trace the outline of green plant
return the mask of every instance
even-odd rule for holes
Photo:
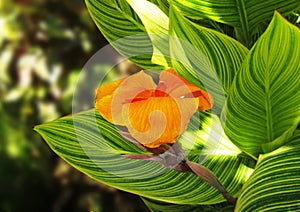
[[[91,15],[106,39],[122,54],[143,68],[161,70],[172,67],[186,80],[208,91],[216,103],[210,112],[201,112],[199,116],[194,116],[186,131],[178,140],[190,161],[199,162],[204,155],[206,160],[201,164],[213,172],[230,194],[237,198],[236,211],[294,210],[299,209],[300,173],[300,132],[298,127],[300,118],[299,55],[300,31],[294,24],[298,24],[296,19],[299,3],[295,1],[270,0],[266,1],[226,1],[221,4],[217,1],[137,0],[85,0]],[[130,154],[148,154],[146,152],[124,138],[115,127],[101,116],[98,111],[93,109],[35,127],[55,152],[73,166],[91,177],[111,186],[142,196],[148,207],[155,211],[203,211],[203,205],[220,203],[226,201],[219,192],[194,174],[181,172],[167,168],[156,162],[129,159],[122,156]],[[286,16],[295,23],[289,23],[280,13]],[[191,143],[191,138],[196,141]]]

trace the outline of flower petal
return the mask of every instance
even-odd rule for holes
[[[169,97],[152,97],[146,100],[134,102],[124,105],[122,112],[124,124],[128,129],[133,138],[134,138],[145,146],[151,148],[155,148],[161,145],[169,143],[175,143],[177,138],[186,130],[188,124],[191,117],[197,109],[198,105],[197,101],[193,98],[185,99],[176,99]]]
[[[210,110],[213,106],[214,101],[213,100],[212,96],[207,92],[203,90],[201,90],[201,94],[199,95],[198,96],[199,102],[198,109],[201,111],[206,110]]]
[[[113,122],[112,113],[112,105],[113,95],[120,85],[125,79],[121,79],[113,82],[108,83],[99,87],[96,91],[96,98],[95,107],[100,113],[104,118],[110,122]],[[120,110],[114,111],[115,116],[121,117],[121,108],[118,109]],[[119,123],[114,123],[117,124]]]
[[[122,118],[122,107],[112,107],[113,95],[108,95],[104,97],[96,100],[95,107],[106,120],[117,125],[123,125]]]
[[[130,102],[136,97],[140,97],[149,98],[149,96],[148,92],[152,90],[155,90],[156,86],[151,76],[145,73],[143,72],[145,71],[141,71],[136,74],[130,76],[125,79],[120,85],[116,91],[115,96],[116,99],[120,99],[124,101],[124,103],[126,103]]]
[[[173,68],[171,68],[161,72],[160,77],[160,82],[164,82],[165,83],[167,88],[166,91],[171,96],[179,98],[183,96],[193,96],[192,94],[197,91],[201,90],[201,89],[185,80],[185,79],[179,76]]]
[[[105,84],[101,86],[96,90],[96,94],[97,100],[109,95],[112,95],[115,91],[126,78],[124,79],[122,79]]]
[[[108,121],[117,125],[123,125],[122,117],[121,113],[123,104],[125,104],[133,100],[135,96],[139,95],[144,92],[146,92],[150,90],[154,90],[156,86],[151,77],[142,71],[123,79],[106,84],[98,88],[96,94],[97,98],[96,99],[95,107],[105,119],[109,120]],[[147,98],[150,96],[141,96]]]
[[[211,95],[207,92],[190,83],[183,78],[176,74],[175,69],[171,68],[164,71],[160,74],[160,81],[163,81],[166,85],[167,89],[166,92],[173,97],[182,98],[189,98],[198,97],[199,99],[199,105],[198,109],[201,110],[207,110],[212,108],[213,104],[213,99]]]

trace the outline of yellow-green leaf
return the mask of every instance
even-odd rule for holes
[[[225,132],[233,142],[243,150],[253,155],[257,156],[261,153],[266,153],[274,150],[286,142],[300,121],[300,61],[299,63],[300,53],[299,49],[300,43],[300,30],[296,27],[286,21],[279,13],[275,13],[274,17],[270,25],[266,31],[256,43],[245,60],[240,71],[238,72],[229,92],[226,107],[223,114],[225,128]]]
[[[300,131],[298,131],[292,138],[289,143],[273,152],[261,156],[253,174],[250,178],[244,185],[242,190],[239,196],[235,211],[239,212],[240,211],[299,211],[300,207]]]

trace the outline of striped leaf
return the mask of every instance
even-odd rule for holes
[[[51,148],[61,157],[73,166],[89,176],[107,185],[159,201],[180,204],[213,204],[225,201],[222,196],[214,188],[210,186],[195,175],[190,173],[183,173],[173,170],[167,169],[158,163],[124,158],[123,155],[130,154],[145,153],[135,145],[126,140],[118,134],[115,127],[103,119],[97,111],[92,110],[68,116],[46,124],[36,126],[35,130],[41,134]],[[253,161],[242,154],[234,145],[229,142],[220,125],[219,119],[215,116],[206,116],[201,123],[201,131],[197,126],[197,118],[192,121],[187,132],[181,137],[180,141],[187,152],[190,160],[198,161],[202,158],[202,164],[212,170],[227,189],[233,195],[236,197],[242,185],[253,171],[250,167]],[[206,147],[206,143],[210,143],[214,148]],[[203,157],[199,154],[203,152]],[[193,138],[196,142],[192,143]],[[209,142],[205,139],[210,139]]]
[[[199,26],[190,21],[182,16],[175,7],[170,7],[170,51],[172,58],[172,65],[183,77],[200,87],[204,86],[207,91],[213,95],[215,102],[215,109],[219,112],[224,105],[225,98],[229,88],[236,73],[240,67],[243,60],[246,56],[249,50],[233,39],[221,33],[214,30]]]
[[[117,51],[121,53],[124,57],[128,58],[138,65],[144,68],[155,69],[162,69],[163,68],[152,63],[151,60],[153,52],[153,48],[151,40],[141,20],[131,7],[126,0],[86,0],[86,4],[91,16],[103,35]]]
[[[273,152],[268,154],[262,155],[259,159],[258,164],[249,180],[244,185],[237,202],[236,211],[300,211],[300,131],[297,131],[289,143]]]
[[[154,4],[146,0],[126,0],[138,15],[142,22],[152,42],[153,46],[153,55],[151,61],[155,64],[161,65],[165,68],[169,67],[171,64],[168,58],[169,52],[169,44],[168,46],[169,41],[168,37],[169,23],[169,19],[167,15]]]
[[[151,211],[168,212],[172,211],[173,212],[209,212],[220,211],[224,212],[228,211],[229,212],[233,211],[234,207],[235,206],[228,204],[230,203],[221,203],[214,205],[183,205],[167,203],[153,200],[145,198],[141,198],[147,206]]]
[[[270,21],[275,10],[277,10],[284,14],[288,13],[294,10],[299,7],[299,0],[251,0],[253,1],[241,0],[238,1],[234,0],[225,0],[221,1],[217,0],[171,0],[170,2],[179,8],[184,15],[193,18],[206,18],[223,23],[230,25],[235,27],[241,41],[248,46],[251,44],[251,35],[255,32],[257,27],[263,22]]]
[[[256,156],[261,153],[266,153],[272,151],[281,146],[288,140],[297,126],[300,120],[300,62],[299,64],[300,53],[299,49],[300,43],[300,30],[296,27],[289,23],[276,12],[270,25],[266,31],[253,47],[244,62],[233,83],[228,96],[226,108],[224,112],[224,118],[225,132],[233,142],[243,150],[251,154]]]

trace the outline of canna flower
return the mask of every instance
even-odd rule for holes
[[[213,104],[212,97],[205,91],[190,83],[177,75],[174,69],[171,68],[160,73],[158,85],[156,84],[151,76],[142,71],[123,79],[100,86],[96,92],[96,98],[95,107],[105,119],[114,124],[126,127],[131,136],[142,145],[149,148],[156,148],[162,145],[175,143],[177,139],[186,129],[192,115],[198,110],[206,110],[211,109]]]

